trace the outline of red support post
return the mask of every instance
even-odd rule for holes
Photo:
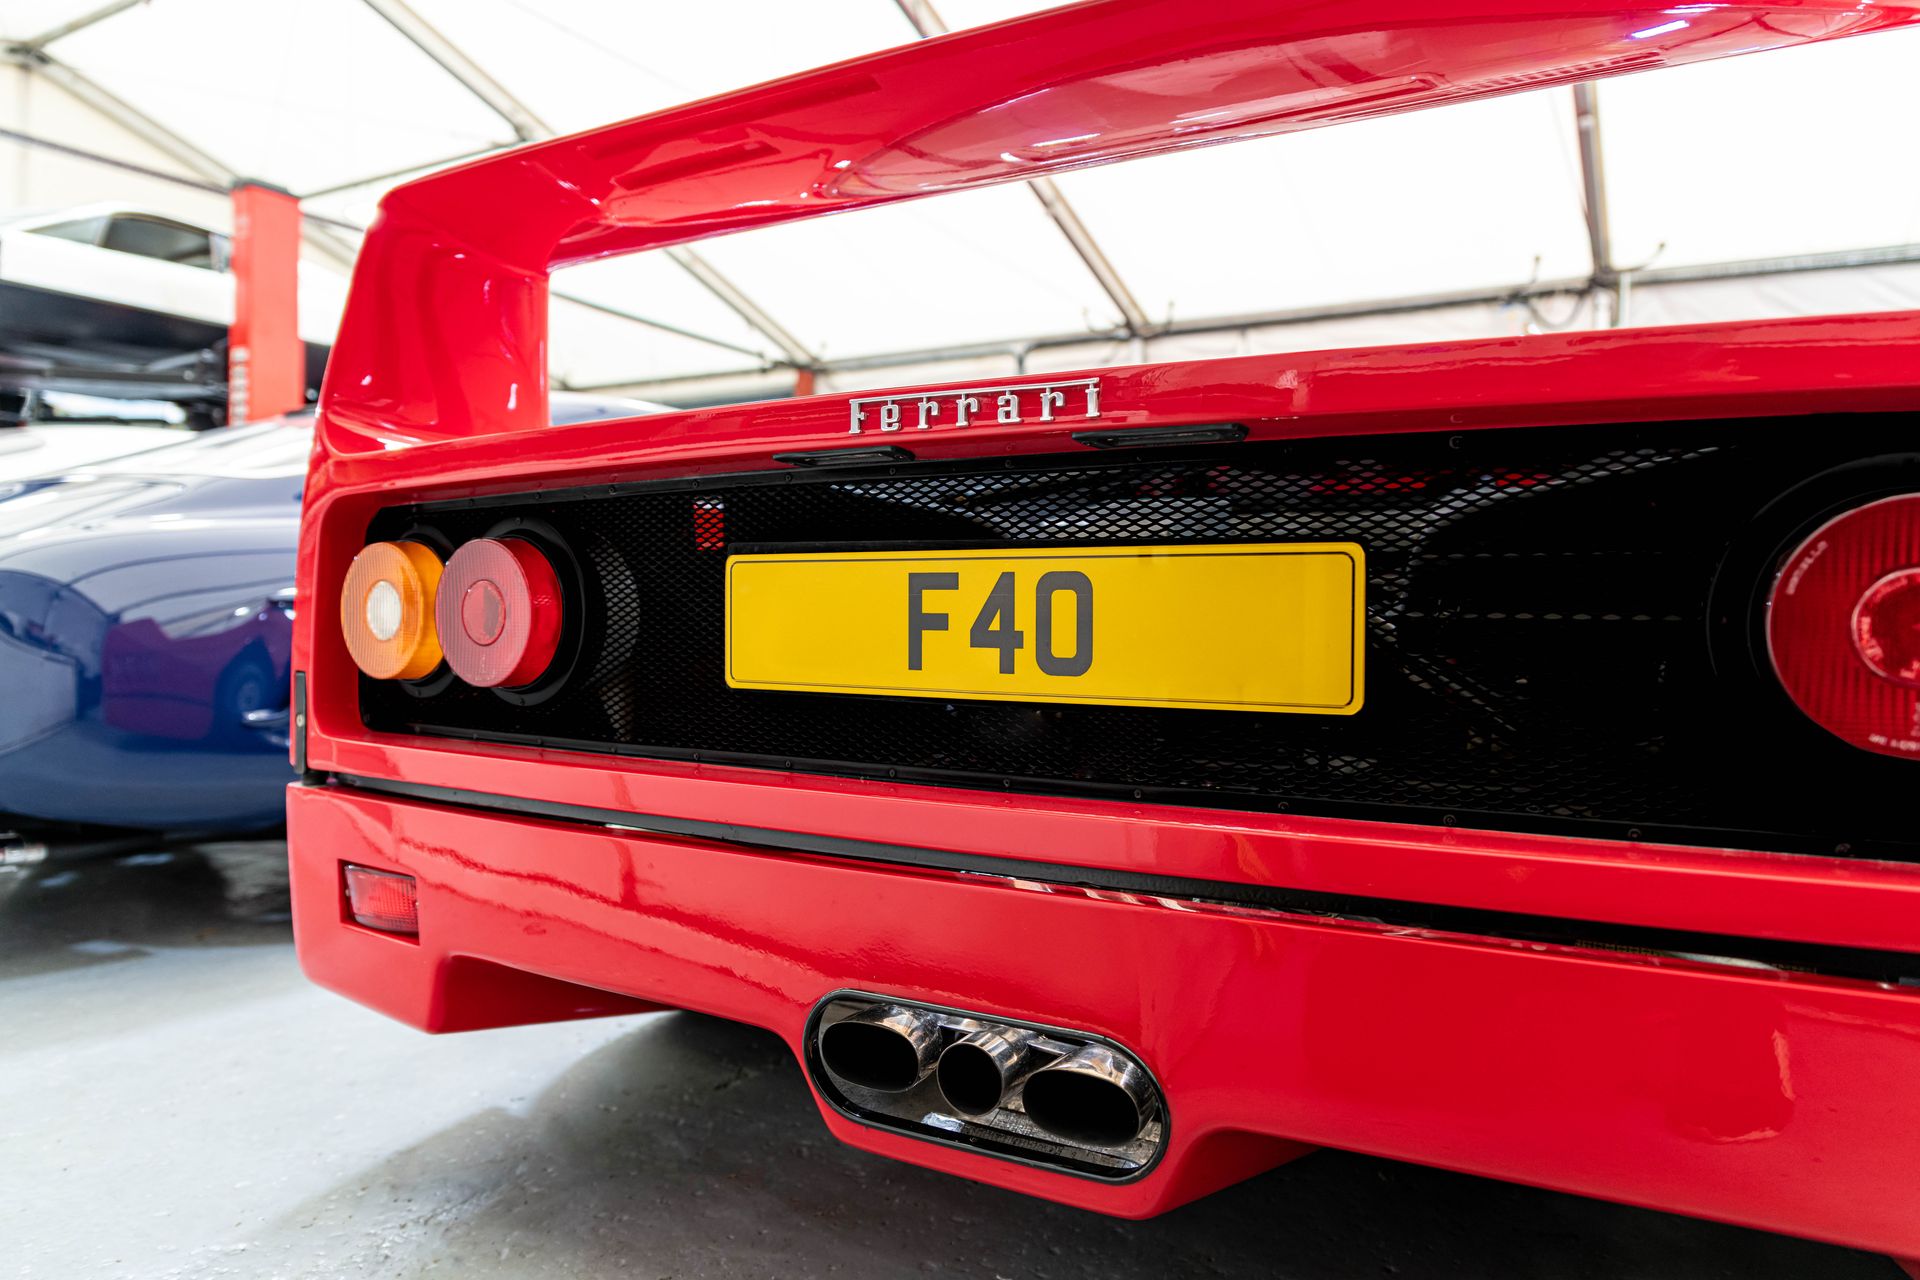
[[[231,265],[235,280],[235,311],[229,337],[229,421],[240,422],[287,412],[306,403],[305,351],[298,329],[297,296],[301,214],[298,199],[282,189],[245,180],[233,186],[234,230]]]

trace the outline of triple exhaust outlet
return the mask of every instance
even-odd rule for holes
[[[1091,1035],[864,996],[830,997],[815,1014],[810,1048],[830,1101],[855,1117],[950,1142],[962,1134],[968,1144],[1027,1159],[1110,1177],[1127,1176],[1149,1164],[1164,1140],[1164,1115],[1159,1091],[1145,1067],[1122,1048]]]

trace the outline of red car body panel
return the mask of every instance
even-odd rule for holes
[[[635,1009],[605,989],[773,1028],[799,1051],[808,1010],[824,995],[848,987],[1086,1028],[1125,1044],[1153,1066],[1173,1108],[1172,1147],[1146,1179],[1116,1187],[934,1146],[822,1112],[841,1138],[883,1154],[1109,1213],[1144,1217],[1297,1154],[1301,1143],[1326,1144],[1882,1249],[1920,1247],[1913,1210],[1920,1160],[1920,992],[1614,958],[1158,899],[747,850],[726,844],[482,814],[336,789],[296,788],[290,808],[296,923],[306,970],[317,980],[412,1024],[438,1030]],[[403,941],[342,922],[340,861],[414,874],[419,880],[420,942]],[[1721,890],[1738,893],[1744,860],[1732,859]],[[560,981],[529,993],[526,972]]]
[[[1357,922],[1072,883],[1107,873],[1870,950],[1920,954],[1920,866],[1011,794],[381,734],[367,730],[333,600],[377,510],[400,503],[643,478],[766,471],[776,451],[850,444],[844,395],[549,428],[545,422],[545,274],[563,263],[1103,160],[1915,22],[1914,7],[1823,0],[1683,11],[1569,0],[1555,7],[1489,0],[1469,18],[1393,1],[1286,9],[1240,0],[1210,6],[1110,0],[942,39],[487,160],[396,190],[367,241],[328,378],[302,536],[294,664],[305,688],[289,813],[298,947],[315,980],[431,1031],[676,1006],[764,1025],[800,1049],[810,1010],[848,988],[1091,1031],[1128,1047],[1154,1070],[1173,1116],[1166,1156],[1137,1182],[1110,1185],[925,1143],[821,1110],[837,1135],[874,1151],[1108,1213],[1151,1215],[1320,1143],[1920,1256],[1920,989]],[[1102,370],[1105,426],[1243,421],[1255,438],[1920,409],[1920,313],[1478,341]],[[345,861],[417,876],[421,933],[406,940],[354,926],[340,894]],[[1026,424],[913,435],[921,459],[1069,452],[1071,426]],[[916,853],[977,855],[1051,870],[983,875],[909,865]],[[1097,141],[1037,152],[1033,141],[1093,132]]]

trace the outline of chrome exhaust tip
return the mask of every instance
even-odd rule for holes
[[[846,1082],[863,1088],[892,1093],[908,1091],[921,1082],[935,1066],[940,1056],[941,1021],[929,1012],[892,1004],[882,1004],[869,1007],[824,1027],[819,1034],[819,1052],[826,1069]]]
[[[1097,1179],[1124,1181],[1144,1175],[1168,1150],[1171,1110],[1146,1066],[1124,1046],[1093,1033],[846,989],[825,996],[815,1005],[803,1031],[803,1060],[823,1106],[859,1124],[988,1155]]]
[[[971,1032],[947,1047],[940,1056],[935,1073],[941,1095],[954,1111],[973,1118],[989,1115],[1001,1106],[1036,1052],[1036,1034],[1027,1030],[991,1028]]]
[[[1023,1103],[1027,1118],[1044,1131],[1064,1141],[1106,1147],[1121,1146],[1135,1140],[1153,1118],[1157,1105],[1157,1093],[1142,1066],[1098,1044],[1085,1046],[1069,1056],[1041,1068],[1028,1077],[1023,1090]]]

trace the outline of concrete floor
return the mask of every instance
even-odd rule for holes
[[[303,983],[290,948],[281,847],[222,845],[41,871],[0,884],[0,1274],[68,1278],[532,1276],[737,1277],[865,1276],[1092,1277],[1707,1277],[1896,1280],[1898,1269],[1877,1256],[1339,1153],[1320,1153],[1156,1221],[1123,1224],[851,1152],[827,1136],[793,1060],[771,1035],[694,1015],[669,1014],[438,1038],[419,1035]]]

